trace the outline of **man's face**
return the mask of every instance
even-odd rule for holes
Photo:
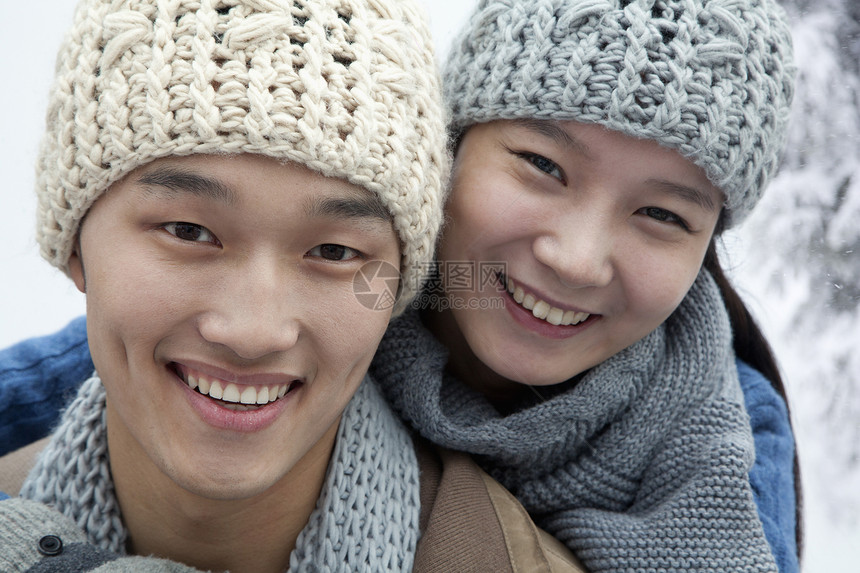
[[[88,333],[93,360],[107,390],[108,435],[113,465],[123,459],[150,482],[178,485],[191,493],[215,499],[243,499],[266,490],[311,458],[327,461],[342,410],[356,391],[389,320],[390,312],[368,309],[354,296],[353,276],[367,261],[380,260],[399,267],[399,242],[384,209],[371,192],[341,180],[326,178],[305,168],[254,155],[195,156],[157,160],[130,174],[97,200],[82,224],[79,249],[70,261],[72,277],[87,296]]]

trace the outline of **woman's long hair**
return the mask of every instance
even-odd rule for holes
[[[757,370],[769,380],[772,386],[784,400],[790,416],[789,402],[785,390],[785,386],[775,356],[768,342],[740,296],[726,276],[719,261],[715,237],[710,242],[704,261],[704,267],[711,273],[719,288],[729,314],[733,335],[733,345],[736,356]],[[794,455],[794,477],[796,504],[796,529],[795,533],[799,560],[802,553],[803,530],[802,517],[802,492],[798,453],[795,446]]]

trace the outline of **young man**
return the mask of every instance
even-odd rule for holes
[[[101,551],[67,551],[89,565],[124,553],[164,557],[199,569],[262,572],[314,566],[360,570],[408,570],[414,561],[419,528],[418,463],[408,434],[364,375],[391,315],[401,310],[421,282],[414,272],[430,259],[441,216],[442,184],[447,166],[436,69],[425,24],[415,5],[401,1],[276,1],[83,0],[60,56],[39,166],[39,239],[44,257],[69,275],[87,299],[88,337],[96,372],[84,383],[23,486],[20,496],[52,506],[74,521]],[[371,305],[356,294],[355,279],[366,265],[400,270],[398,307]],[[24,501],[9,501],[20,520],[5,524],[4,535],[28,532]],[[2,549],[6,564],[31,564],[10,543]],[[51,553],[50,547],[21,546],[21,551]]]

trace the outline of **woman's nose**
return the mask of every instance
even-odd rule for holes
[[[613,259],[614,238],[607,225],[598,218],[578,217],[574,220],[567,222],[558,221],[553,227],[539,234],[533,241],[533,252],[536,259],[545,266],[550,268],[562,283],[569,288],[604,287],[611,282],[614,274]]]

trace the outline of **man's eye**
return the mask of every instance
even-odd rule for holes
[[[677,225],[687,231],[689,228],[685,221],[670,211],[657,207],[646,207],[639,210],[639,212],[657,221]]]
[[[192,242],[218,243],[217,239],[209,230],[202,226],[196,224],[184,222],[174,222],[163,225],[163,228],[169,233],[182,240]]]
[[[322,258],[326,260],[335,261],[342,261],[349,260],[362,256],[359,252],[347,246],[336,244],[322,244],[315,247],[308,252],[308,255]]]

